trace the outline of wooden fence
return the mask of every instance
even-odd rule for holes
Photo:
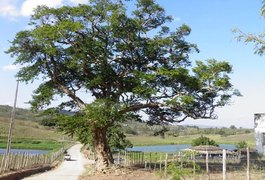
[[[229,155],[225,149],[222,154],[216,157],[211,156],[206,152],[203,156],[194,152],[180,152],[176,153],[150,152],[128,151],[119,151],[114,154],[114,163],[124,166],[136,166],[159,171],[166,176],[169,172],[168,167],[173,164],[179,166],[177,167],[189,168],[192,175],[195,176],[195,174],[204,174],[208,176],[212,173],[213,174],[218,174],[219,178],[225,180],[231,172],[243,172],[244,179],[249,180],[251,176],[250,171],[257,172],[250,168],[252,163],[252,167],[257,167],[258,161],[260,160],[254,159],[250,159],[249,150],[243,159],[239,154]],[[264,170],[264,163],[258,166]]]
[[[10,171],[14,171],[24,169],[28,169],[38,167],[42,167],[48,165],[50,165],[55,161],[62,157],[64,150],[62,147],[60,150],[55,152],[44,154],[34,154],[24,153],[10,154],[9,159],[9,163],[6,167],[5,162],[7,157],[4,153],[4,155],[0,155],[0,174],[3,174]]]

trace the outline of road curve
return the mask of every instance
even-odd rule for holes
[[[80,150],[82,146],[81,144],[77,144],[73,146],[67,151],[71,156],[71,160],[69,161],[63,161],[61,165],[55,169],[47,172],[31,176],[24,179],[25,180],[77,180],[79,176],[83,173],[84,169],[84,165],[86,162],[85,158],[83,156],[80,151]]]

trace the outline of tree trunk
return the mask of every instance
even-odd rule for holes
[[[115,163],[114,162],[111,150],[108,144],[107,136],[107,128],[95,128],[93,132],[93,136],[94,146],[97,156],[96,154],[96,171],[103,171],[111,165]]]

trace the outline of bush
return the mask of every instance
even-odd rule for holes
[[[247,148],[248,146],[247,142],[245,141],[240,141],[240,142],[236,144],[236,148],[238,149]]]
[[[193,140],[191,144],[193,146],[205,145],[209,145],[218,146],[218,144],[213,140],[212,140],[209,138],[202,135],[200,135],[202,136],[198,138]]]

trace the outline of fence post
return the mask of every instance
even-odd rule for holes
[[[208,159],[208,151],[206,151],[206,171],[207,175],[209,172]]]
[[[250,180],[250,157],[249,148],[247,147],[246,151],[247,149],[247,180]]]
[[[223,180],[226,180],[226,151],[227,150],[223,149]]]
[[[2,159],[1,165],[0,168],[0,175],[3,171],[4,173],[4,166],[5,158],[5,154],[3,154]]]
[[[116,163],[120,164],[120,151],[119,149],[118,158],[118,162]]]
[[[124,159],[125,166],[127,166],[127,150],[126,152],[125,150]]]
[[[168,157],[168,153],[166,153],[165,160],[164,174],[165,178],[167,175],[167,163]]]
[[[144,162],[144,152],[142,152],[141,164],[145,163]]]
[[[150,151],[150,156],[149,165],[149,169],[151,169],[151,153]]]
[[[138,158],[137,163],[139,166],[141,157],[141,152],[139,150],[138,152]]]
[[[134,151],[132,155],[133,164],[132,162],[133,166],[135,163],[135,155],[136,151]]]
[[[154,162],[154,171],[156,169],[157,161],[157,152],[155,153]]]
[[[162,154],[160,152],[160,156],[159,163],[160,172],[161,174],[162,166]]]
[[[196,164],[195,155],[194,151],[192,151],[193,163],[193,172],[195,178],[196,170]]]

